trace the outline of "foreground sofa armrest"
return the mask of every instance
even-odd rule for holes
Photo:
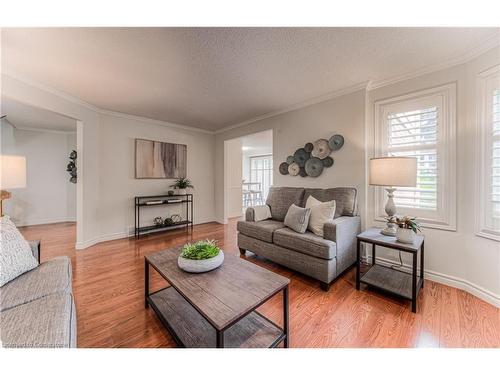
[[[260,205],[258,206],[253,206],[247,207],[246,211],[245,212],[245,220],[250,222],[254,222],[255,220],[255,209],[259,207],[264,207],[268,205]]]
[[[40,262],[40,241],[28,241],[29,244],[34,257],[38,262],[39,264]]]
[[[356,258],[356,240],[357,236],[360,232],[361,226],[361,221],[359,216],[342,216],[324,224],[324,238],[335,242],[337,249],[337,262],[342,271],[353,264]]]

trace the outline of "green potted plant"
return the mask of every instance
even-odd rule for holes
[[[186,189],[189,188],[193,188],[194,190],[194,187],[189,179],[184,177],[180,177],[182,178],[177,179],[174,184],[173,184],[169,186],[175,189],[176,189],[177,194],[180,195],[185,195],[186,193]]]
[[[399,218],[394,218],[394,221],[398,226],[396,234],[397,241],[404,243],[413,243],[415,239],[415,236],[418,231],[421,231],[421,227],[414,216],[413,218],[406,216]]]
[[[180,256],[178,258],[178,265],[182,270],[193,273],[198,273],[210,271],[220,266],[224,260],[224,255],[221,249],[217,245],[216,240],[205,240],[194,243],[189,243],[183,246]]]

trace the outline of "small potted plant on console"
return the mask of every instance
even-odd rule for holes
[[[182,178],[177,179],[174,184],[173,184],[169,186],[175,189],[177,195],[186,195],[187,193],[186,189],[189,188],[193,188],[194,190],[194,187],[189,179],[184,177],[180,177]]]

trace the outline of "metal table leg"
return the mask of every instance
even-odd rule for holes
[[[216,347],[219,348],[224,348],[224,338],[223,331],[221,331],[217,330]]]
[[[417,263],[418,261],[417,256],[417,252],[413,252],[412,276],[412,312],[416,313],[417,297]]]
[[[356,272],[356,289],[359,290],[360,290],[360,241],[361,240],[357,239],[357,253]]]
[[[285,336],[284,339],[284,346],[285,348],[289,348],[289,289],[288,285],[284,288],[283,293],[283,305],[284,321],[283,328]]]
[[[148,308],[149,306],[148,300],[149,294],[149,264],[147,260],[145,258],[145,308]]]

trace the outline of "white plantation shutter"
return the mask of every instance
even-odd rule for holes
[[[486,212],[487,216],[486,221],[487,226],[493,230],[500,231],[500,89],[496,89],[491,91],[491,114],[489,115],[490,121],[490,129],[489,144],[488,146],[490,157],[487,164],[488,169],[490,173],[487,176],[486,186],[489,186],[489,191],[486,197],[488,201],[486,206],[487,208]]]
[[[394,198],[398,215],[416,216],[423,226],[451,230],[456,230],[456,197],[455,110],[456,84],[450,84],[382,101],[375,102],[375,156],[404,156],[417,158],[417,185],[413,187],[396,187]],[[384,207],[386,200],[386,192],[378,187],[375,196],[375,220],[382,220],[385,215]]]
[[[481,236],[500,241],[500,64],[478,75],[478,110],[477,137],[476,192],[477,201],[476,222],[476,233]]]
[[[389,113],[387,117],[387,156],[405,156],[417,158],[417,187],[398,188],[395,193],[395,202],[398,207],[437,210],[438,171],[437,160],[438,155],[437,150],[438,118],[437,107],[435,106],[406,112]]]

